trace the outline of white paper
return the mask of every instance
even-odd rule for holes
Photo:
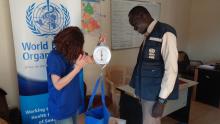
[[[122,49],[127,48],[140,47],[141,44],[144,39],[143,35],[139,34],[138,32],[134,31],[132,26],[129,23],[128,14],[131,9],[135,6],[140,5],[146,7],[154,18],[158,20],[160,15],[160,4],[152,3],[146,1],[144,2],[137,1],[119,0],[112,0],[111,6],[112,6],[111,10],[112,16],[112,49]]]

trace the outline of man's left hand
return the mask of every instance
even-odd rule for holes
[[[165,104],[163,104],[158,101],[156,101],[153,106],[152,111],[152,117],[156,118],[161,117],[162,117],[163,112],[165,107]]]

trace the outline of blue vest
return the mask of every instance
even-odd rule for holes
[[[158,21],[153,30],[146,39],[144,46],[143,47],[143,43],[140,48],[136,65],[134,69],[130,84],[134,89],[135,87],[135,94],[141,98],[146,100],[155,101],[158,97],[160,92],[162,80],[164,73],[164,62],[161,53],[162,42],[155,41],[154,38],[162,39],[163,35],[167,32],[170,32],[176,35],[176,33],[175,29],[168,25],[160,22],[159,23]],[[177,99],[178,97],[178,81],[177,79],[173,90],[168,99]]]

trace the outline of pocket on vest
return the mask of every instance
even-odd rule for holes
[[[150,87],[148,88],[152,87],[156,87],[160,88],[162,80],[162,78],[158,77],[150,77],[152,78],[148,77],[142,77],[141,82],[141,86],[144,87]]]
[[[158,78],[163,76],[163,71],[162,73],[161,69],[143,69],[142,72],[142,77],[146,77],[151,78],[151,77],[154,78]]]

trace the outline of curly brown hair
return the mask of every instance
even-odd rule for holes
[[[62,54],[66,59],[69,64],[73,65],[78,57],[79,55],[83,53],[84,37],[84,36],[81,30],[77,27],[70,26],[72,27],[68,27],[62,30],[54,37],[54,41],[56,48],[56,50]]]

